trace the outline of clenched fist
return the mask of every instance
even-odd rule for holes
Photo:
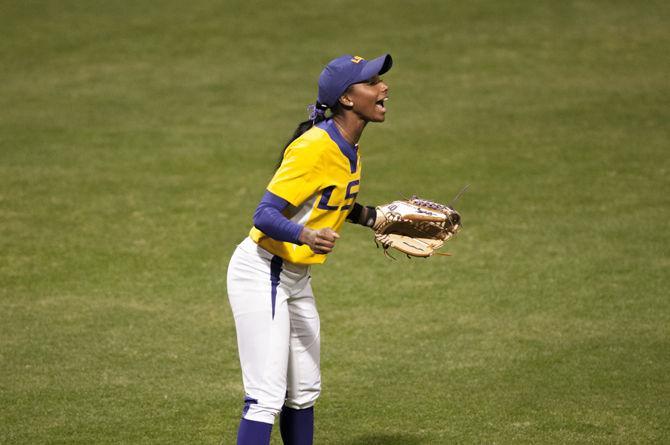
[[[326,228],[315,230],[305,226],[302,231],[299,238],[301,243],[309,246],[314,253],[319,254],[328,254],[333,250],[336,240],[341,236],[331,228]]]

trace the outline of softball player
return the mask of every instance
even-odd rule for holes
[[[357,56],[346,55],[331,61],[320,74],[318,85],[318,98],[311,110],[310,119],[300,124],[284,151],[279,165],[254,215],[254,226],[245,240],[239,244],[229,263],[227,278],[228,295],[236,326],[239,353],[246,396],[237,438],[237,445],[268,445],[275,418],[279,414],[281,435],[284,445],[311,445],[313,434],[313,406],[320,393],[320,322],[311,285],[310,266],[324,262],[339,237],[338,233],[345,220],[372,227],[379,221],[374,207],[365,207],[355,202],[360,187],[361,165],[358,141],[368,122],[384,122],[389,88],[379,76],[392,68],[392,58],[388,54],[369,61]]]

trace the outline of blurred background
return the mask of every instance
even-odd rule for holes
[[[312,273],[322,321],[323,394],[317,406],[316,444],[395,445],[466,443],[667,443],[670,388],[669,230],[670,5],[660,1],[366,1],[208,1],[0,1],[0,428],[1,444],[234,443],[243,397],[234,327],[226,296],[225,275],[228,258],[252,225],[251,218],[282,148],[316,96],[318,74],[328,61],[344,53],[371,58],[389,52],[396,63],[384,79],[391,86],[386,123],[370,125],[360,143],[364,169],[359,203],[373,205],[413,194],[448,202],[465,183],[471,187],[458,203],[465,229],[445,247],[454,257],[390,261],[375,248],[371,232],[359,226],[346,226],[334,254]]]

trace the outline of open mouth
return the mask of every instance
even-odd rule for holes
[[[385,102],[388,101],[388,97],[386,97],[376,102],[376,106],[381,112],[385,112],[386,111]]]

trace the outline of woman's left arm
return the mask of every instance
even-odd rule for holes
[[[351,223],[363,225],[374,229],[383,223],[386,220],[381,212],[377,212],[375,207],[368,206],[364,206],[358,203],[354,203],[351,210],[345,219]]]

